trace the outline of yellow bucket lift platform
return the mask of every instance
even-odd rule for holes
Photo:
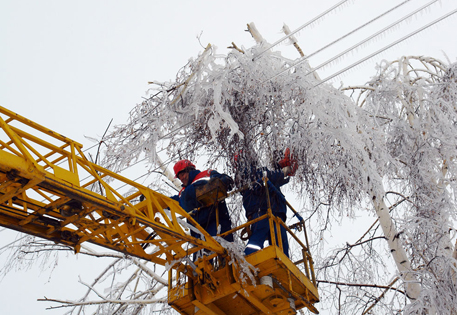
[[[305,307],[315,314],[319,313],[314,306],[319,300],[312,260],[307,248],[289,228],[285,226],[283,222],[272,215],[270,210],[270,213],[257,219],[258,220],[269,217],[270,222],[274,224],[282,224],[290,234],[302,247],[303,259],[294,263],[285,255],[280,247],[271,245],[245,257],[246,261],[256,272],[255,276],[250,277],[240,270],[241,263],[226,263],[219,267],[214,255],[198,259],[195,266],[203,275],[207,274],[211,275],[209,279],[204,276],[197,277],[189,272],[183,276],[178,268],[176,275],[170,270],[168,302],[172,307],[182,314],[246,315],[255,314],[296,314],[296,311]],[[251,221],[231,231],[226,233],[234,232],[253,222]]]
[[[235,270],[234,266],[228,265],[212,273],[212,277],[219,282],[219,288],[215,293],[200,282],[195,283],[191,280],[176,286],[170,286],[168,298],[168,303],[182,314],[214,314],[220,315],[225,314],[229,315],[252,314],[296,314],[297,310],[307,306],[314,314],[319,314],[313,304],[319,302],[317,289],[311,282],[276,246],[271,246],[254,253],[247,257],[247,261],[260,271],[255,278],[255,285],[246,278],[244,283],[238,278],[239,270]]]

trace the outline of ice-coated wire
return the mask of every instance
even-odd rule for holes
[[[349,48],[335,56],[317,66],[313,70],[306,74],[307,75],[314,73],[319,69],[331,63],[346,54],[385,32],[389,29],[397,25],[418,13],[433,4],[439,0],[432,0],[432,1],[419,8],[379,31],[373,34]],[[263,82],[267,82],[287,72],[292,68],[304,62],[313,55],[325,49],[344,38],[381,17],[382,16],[392,11],[407,2],[407,0],[399,5],[384,13],[382,15],[354,30],[321,49],[291,65],[291,67],[283,70],[277,74]]]
[[[314,86],[316,87],[329,80],[360,64],[382,52],[390,48],[411,37],[441,21],[451,16],[457,12],[457,8],[430,23],[418,29],[394,42],[369,55],[365,57],[345,68],[329,76]]]
[[[433,4],[439,1],[440,0],[433,0],[428,3],[394,22],[381,30],[370,36],[361,41],[332,58],[326,61],[313,69],[309,74],[314,73],[316,70],[321,68],[329,63],[334,61],[344,55],[358,47],[364,44],[374,38],[382,34],[389,29],[392,28],[397,25],[415,15],[419,12],[423,10]]]
[[[356,32],[372,23],[390,13],[397,9],[403,5],[411,1],[412,0],[407,0],[390,9],[380,15],[360,26],[348,33],[332,42],[312,53],[305,57],[309,58],[308,59],[313,56],[322,51],[333,45]]]
[[[262,55],[267,51],[276,46],[283,41],[289,38],[304,28],[310,25],[321,18],[345,3],[349,1],[350,0],[342,0],[329,9],[325,11],[316,17],[306,23],[295,30],[289,34],[280,39],[262,51],[252,58],[253,62],[255,60]]]
[[[363,28],[397,9],[408,2],[412,1],[411,0],[407,0],[392,8],[371,20],[348,33],[332,42],[312,53],[304,57],[300,60],[291,66],[293,67],[303,62],[304,62],[313,56],[326,49],[337,43],[347,37],[353,34]],[[279,73],[271,78],[268,80],[270,80],[277,77],[285,72],[289,71],[289,69],[285,69]]]

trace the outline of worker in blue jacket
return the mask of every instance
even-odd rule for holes
[[[197,200],[196,187],[207,184],[211,178],[219,178],[223,183],[228,192],[233,186],[233,180],[227,175],[218,173],[217,171],[212,170],[200,171],[196,169],[195,165],[188,160],[181,160],[176,163],[173,169],[176,177],[182,182],[182,188],[178,195],[173,198],[178,200],[181,207],[193,217],[199,225],[203,227],[211,236],[216,236],[218,227],[217,224],[217,214],[221,228],[220,233],[223,233],[232,229],[232,225],[227,206],[224,200],[212,204],[208,206],[204,206]],[[233,242],[233,235],[229,234],[223,238],[228,241]],[[191,231],[192,236],[199,237],[198,233]]]
[[[248,189],[242,190],[241,194],[243,198],[243,206],[246,212],[246,216],[249,221],[253,220],[266,214],[268,209],[268,203],[266,189],[263,178],[265,174],[268,179],[267,185],[268,187],[268,192],[272,214],[285,222],[287,217],[287,206],[285,198],[280,189],[284,185],[288,183],[290,179],[288,176],[293,176],[297,168],[297,162],[290,158],[290,150],[287,148],[285,156],[277,165],[274,171],[266,168],[257,168],[254,166],[244,170],[241,175],[245,182],[250,182]],[[251,235],[245,250],[245,256],[264,248],[264,242],[268,239],[271,246],[270,228],[269,219],[264,219],[251,225]],[[283,250],[287,257],[289,257],[289,248],[286,228],[280,227]],[[275,238],[278,239],[275,223]]]

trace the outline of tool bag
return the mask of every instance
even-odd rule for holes
[[[206,184],[202,185],[196,186],[196,196],[197,200],[201,203],[203,207],[214,205],[215,203],[224,199],[228,196],[226,187],[224,183],[218,178],[212,177]]]

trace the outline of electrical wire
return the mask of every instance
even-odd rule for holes
[[[289,38],[301,30],[315,22],[340,6],[349,1],[350,0],[343,0],[338,3],[329,9],[320,14],[308,22],[298,28],[289,34],[285,36],[269,46],[269,47],[265,49],[252,58],[252,61],[254,61],[266,52],[280,43]]]
[[[457,8],[441,17],[426,25],[399,39],[399,40],[395,41],[379,50],[365,57],[345,68],[331,75],[320,82],[313,87],[316,87],[329,80],[339,75],[360,64],[372,58],[382,52],[394,46],[415,35],[430,27],[439,22],[451,16],[457,12]]]
[[[372,23],[390,13],[399,8],[405,4],[411,1],[412,0],[407,0],[390,9],[371,20],[353,30],[345,35],[314,52],[305,57],[309,58],[308,59],[313,56],[320,52],[337,43],[347,37],[353,34]]]
[[[373,19],[358,27],[339,38],[321,48],[310,54],[302,58],[297,62],[293,64],[288,68],[281,71],[277,74],[270,78],[262,82],[263,83],[267,82],[275,78],[288,71],[292,68],[308,60],[315,55],[321,52],[337,43],[367,26],[383,17],[388,14],[394,11],[405,4],[412,0],[407,0],[386,11]]]
[[[364,44],[376,37],[384,33],[388,30],[408,19],[430,6],[440,0],[433,0],[428,3],[408,14],[379,31],[369,36],[363,40],[354,45],[333,57],[322,63],[316,67],[314,67],[312,71],[308,72],[305,76],[315,73],[319,69],[327,65]],[[288,71],[292,68],[306,61],[310,57],[309,55],[306,59],[302,59],[297,62],[293,64],[288,68],[283,70],[277,74],[263,82],[266,82],[271,80]],[[357,29],[345,35],[341,38],[336,41],[348,36],[350,33],[354,33]],[[327,46],[313,53],[314,54],[328,47]],[[386,15],[389,11],[391,12],[394,8],[385,13]],[[370,22],[364,25],[372,23]],[[374,18],[376,19],[380,17]]]

